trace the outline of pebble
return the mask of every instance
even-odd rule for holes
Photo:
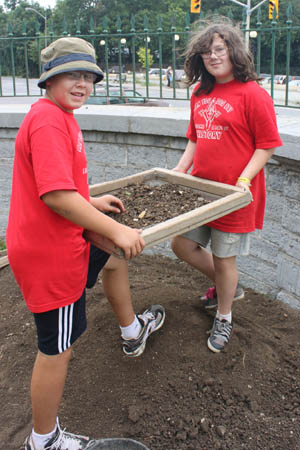
[[[216,429],[217,434],[221,437],[225,437],[224,436],[226,433],[226,428],[223,426],[217,426]]]

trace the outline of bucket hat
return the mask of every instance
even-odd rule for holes
[[[96,60],[94,47],[90,43],[83,39],[74,37],[65,37],[56,40],[41,51],[42,73],[38,82],[38,87],[46,89],[45,81],[54,76],[63,73],[74,71],[85,71],[94,73],[97,77],[94,83],[100,82],[103,78],[103,72],[96,64]]]

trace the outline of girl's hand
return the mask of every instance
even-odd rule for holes
[[[185,171],[184,169],[179,167],[180,166],[177,166],[171,170],[181,173],[186,173],[186,169]]]
[[[103,212],[109,212],[120,213],[125,211],[124,205],[120,199],[110,194],[109,194],[98,197],[91,197],[90,200],[91,204],[97,209]]]
[[[251,192],[250,187],[246,182],[241,181],[237,181],[236,186],[241,188],[245,191],[246,191],[250,192],[252,199],[253,202],[253,197]]]

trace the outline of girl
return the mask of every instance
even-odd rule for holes
[[[278,146],[283,145],[278,132],[272,99],[266,91],[259,85],[252,58],[245,46],[239,31],[228,23],[216,23],[209,25],[192,38],[186,51],[185,70],[189,86],[197,82],[191,98],[191,110],[190,121],[187,133],[188,142],[184,153],[174,170],[185,174],[192,166],[191,175],[220,182],[238,186],[251,191],[253,200],[250,205],[180,236],[176,236],[172,241],[172,249],[176,255],[209,277],[215,285],[205,296],[206,300],[216,297],[218,307],[212,330],[208,339],[208,348],[214,352],[221,352],[229,341],[233,328],[232,315],[231,311],[233,299],[239,296],[237,289],[238,275],[236,256],[249,254],[250,232],[262,228],[265,204],[265,181],[263,168]],[[210,240],[212,254],[204,249]]]

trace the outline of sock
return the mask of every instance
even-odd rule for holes
[[[32,429],[32,439],[36,450],[44,450],[46,445],[49,441],[54,435],[56,431],[57,427],[57,425],[56,423],[54,430],[49,433],[45,434],[39,434],[34,431],[34,429]]]
[[[123,327],[120,326],[121,331],[121,335],[124,339],[128,340],[131,339],[135,339],[139,336],[141,329],[141,324],[136,315],[134,320],[129,326]]]
[[[230,314],[223,315],[218,312],[220,311],[217,311],[216,317],[220,320],[224,320],[224,319],[230,323],[232,322],[232,312],[228,313]]]

